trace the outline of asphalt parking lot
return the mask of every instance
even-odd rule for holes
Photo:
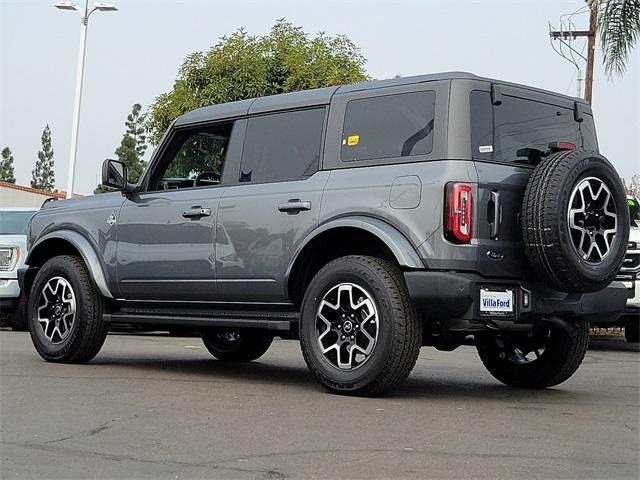
[[[596,342],[578,373],[562,386],[543,391],[512,390],[500,385],[482,368],[472,347],[463,347],[452,353],[423,349],[413,374],[392,396],[376,399],[341,397],[325,393],[306,370],[297,342],[277,341],[263,358],[251,364],[225,364],[210,357],[197,338],[111,335],[99,356],[88,365],[59,365],[42,362],[33,349],[28,334],[2,331],[0,335],[2,478],[220,478],[243,479],[322,478],[637,478],[639,474],[640,367],[638,350],[619,341]]]

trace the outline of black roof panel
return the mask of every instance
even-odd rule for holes
[[[183,115],[175,121],[175,126],[179,126],[242,116],[252,113],[263,113],[278,110],[329,104],[333,95],[366,90],[435,81],[460,79],[477,80],[525,88],[547,94],[569,98],[565,95],[532,87],[499,80],[476,76],[471,73],[457,71],[414,76],[402,77],[383,80],[377,80],[347,85],[322,88],[262,97],[215,105],[199,108]],[[584,102],[584,100],[575,98],[575,100]]]

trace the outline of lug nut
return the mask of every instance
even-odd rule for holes
[[[343,334],[341,337],[341,340],[345,340],[345,336]]]
[[[355,336],[353,334],[350,338],[351,340],[355,340]]]

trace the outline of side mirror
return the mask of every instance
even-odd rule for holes
[[[102,185],[111,188],[122,191],[126,189],[127,185],[127,166],[122,162],[111,159],[107,159],[103,162],[102,169]]]

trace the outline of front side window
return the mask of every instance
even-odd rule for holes
[[[161,190],[213,186],[220,183],[227,148],[232,130],[231,124],[223,126],[217,126],[203,127],[177,133],[162,160],[151,179],[151,190]]]
[[[424,91],[367,98],[349,101],[346,108],[342,138],[341,157],[342,161],[352,161],[399,157],[430,154],[433,147],[433,131],[435,111],[435,91]]]
[[[313,109],[278,113],[253,117],[248,120],[239,178],[240,183],[259,183],[301,179],[311,175],[318,169],[326,108]]]

